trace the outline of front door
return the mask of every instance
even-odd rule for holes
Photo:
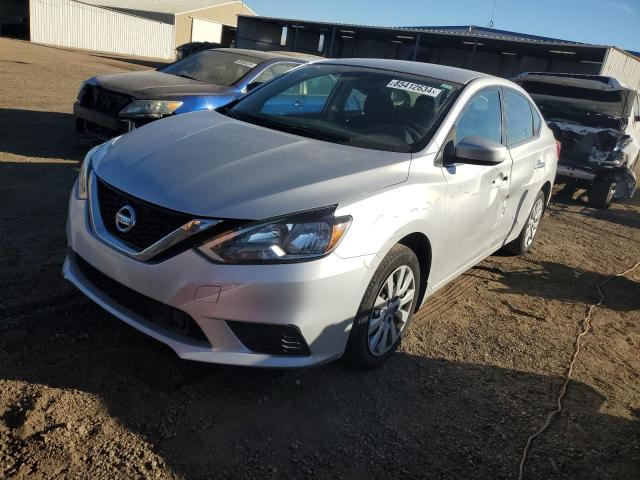
[[[454,163],[445,163],[442,168],[447,183],[446,192],[446,223],[445,228],[446,244],[444,272],[447,278],[458,273],[465,268],[490,252],[495,243],[495,232],[504,215],[505,201],[509,191],[511,168],[511,161],[507,160],[497,165],[486,165],[462,163],[456,163],[454,158]],[[462,112],[449,136],[447,148],[452,148],[465,137],[474,136],[503,143],[500,89],[491,87],[480,91],[473,96]]]

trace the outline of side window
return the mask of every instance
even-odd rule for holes
[[[331,93],[336,83],[336,79],[331,75],[323,75],[321,76],[315,77],[303,82],[304,89],[304,93],[311,96],[324,97],[324,98],[328,97]]]
[[[517,93],[509,89],[505,89],[505,108],[507,136],[507,145],[510,146],[526,141],[534,136],[533,129],[533,123],[532,112],[529,101],[524,97]]]
[[[294,63],[290,63],[280,62],[272,65],[268,67],[255,78],[252,83],[263,83],[271,80],[287,72],[299,64]]]
[[[345,102],[344,111],[355,112],[362,111],[364,107],[364,102],[367,96],[359,90],[353,87]]]
[[[481,91],[475,94],[466,105],[457,122],[455,128],[455,142],[456,144],[467,136],[475,136],[494,141],[498,143],[502,143],[502,125],[500,99],[500,95],[498,89],[490,88]]]

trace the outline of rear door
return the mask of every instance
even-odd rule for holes
[[[519,232],[532,207],[534,199],[544,183],[547,143],[540,137],[542,120],[539,114],[526,97],[517,91],[507,87],[503,87],[503,97],[505,118],[506,144],[509,149],[512,161],[509,192],[504,205],[504,210],[494,233],[494,240],[498,243],[503,243],[512,233]]]
[[[498,165],[459,163],[454,160],[452,165],[446,161],[442,168],[447,183],[446,192],[446,253],[443,267],[447,277],[454,275],[488,254],[495,243],[495,228],[502,218],[504,211],[504,202],[509,190],[509,178],[511,170],[511,160],[505,161]],[[451,150],[463,139],[470,136],[480,137],[500,143],[504,142],[500,91],[498,87],[489,87],[479,91],[470,99],[459,117],[446,142],[444,151]]]

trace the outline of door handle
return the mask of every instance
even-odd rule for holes
[[[539,158],[534,165],[534,169],[538,169],[546,167],[545,166],[545,161],[541,158]]]

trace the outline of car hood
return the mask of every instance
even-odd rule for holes
[[[360,198],[373,191],[405,181],[408,176],[411,154],[378,151],[330,143],[269,129],[229,118],[214,111],[202,111],[172,117],[149,124],[120,138],[93,168],[102,180],[136,197],[164,207],[198,216],[255,220],[331,205]]]
[[[231,87],[212,84],[151,70],[144,71],[120,73],[99,76],[94,78],[91,83],[97,84],[107,89],[130,95],[139,99],[159,99],[178,96],[205,94],[225,94],[233,88]]]

